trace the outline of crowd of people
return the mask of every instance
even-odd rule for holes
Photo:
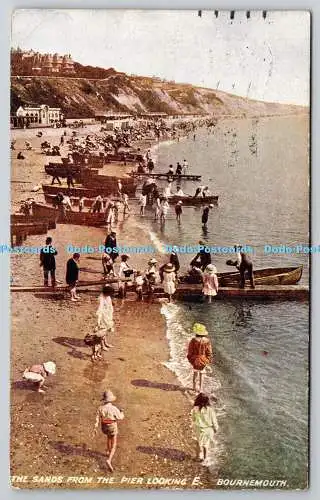
[[[96,313],[96,324],[90,333],[85,334],[84,344],[91,348],[91,362],[97,362],[103,358],[103,352],[113,348],[112,339],[115,332],[113,300],[117,287],[120,299],[125,300],[129,291],[135,291],[137,301],[153,300],[158,289],[162,288],[169,302],[173,301],[178,286],[181,279],[191,283],[202,283],[202,292],[205,299],[210,303],[219,292],[219,280],[216,266],[212,262],[211,255],[204,248],[192,259],[186,276],[180,274],[180,265],[177,253],[173,251],[160,266],[156,258],[149,258],[142,270],[131,264],[131,257],[126,254],[118,255],[117,234],[112,228],[122,206],[124,215],[130,212],[129,197],[123,191],[120,179],[118,185],[118,199],[114,200],[97,195],[88,210],[93,213],[104,212],[108,231],[104,244],[105,250],[101,256],[102,271],[105,282],[99,295]],[[204,465],[208,465],[208,453],[219,427],[214,407],[216,398],[205,393],[204,378],[213,362],[213,349],[206,326],[200,323],[195,323],[192,328],[193,336],[187,346],[186,357],[192,368],[192,390],[195,394],[191,417],[193,428],[199,445],[198,458]],[[100,427],[102,432],[106,437],[107,463],[109,470],[113,471],[113,459],[117,448],[118,422],[124,419],[124,410],[115,406],[116,396],[110,389],[103,392],[101,404],[97,410],[94,432]],[[47,237],[40,254],[40,265],[43,270],[43,281],[45,288],[51,285],[54,289],[59,282],[56,276],[56,259],[57,253],[51,237]],[[44,393],[46,377],[56,374],[57,369],[55,361],[47,361],[26,368],[23,373],[23,379],[35,385],[39,393]],[[118,146],[129,145],[131,140],[148,132],[158,136],[169,132],[160,121],[156,126],[141,126],[117,133],[109,144],[114,149]],[[80,265],[81,255],[75,252],[67,261],[65,278],[71,302],[82,301],[78,292],[81,269]],[[169,176],[168,183],[161,195],[156,185],[153,189],[155,220],[165,221],[170,207],[168,200],[172,193],[172,183]],[[248,273],[251,286],[254,287],[253,265],[249,257],[243,251],[241,245],[235,245],[236,260],[228,262],[239,270],[241,287],[245,287],[245,278]],[[55,200],[55,205],[65,212],[73,209],[70,197],[59,192]],[[83,144],[73,141],[73,146],[81,152],[90,151],[91,145],[95,148],[100,139],[94,141],[88,136]],[[140,165],[151,173],[155,165],[149,150]],[[144,217],[149,193],[143,191],[139,199],[140,215]],[[210,196],[208,186],[199,186],[194,194],[194,198]],[[201,220],[203,225],[207,224],[212,204],[206,204],[203,209]],[[182,163],[177,163],[175,175],[180,175],[188,170],[188,163],[185,158]],[[177,222],[181,221],[183,201],[179,200],[174,206]],[[79,201],[79,212],[84,211],[86,198],[82,197]],[[181,197],[185,196],[179,185],[176,195]],[[193,133],[195,128],[186,122],[185,126]],[[177,135],[177,129],[170,127],[170,134]],[[171,165],[168,175],[174,172]],[[205,246],[205,242],[199,241],[201,247]]]

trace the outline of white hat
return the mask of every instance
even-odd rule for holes
[[[56,364],[54,362],[50,361],[43,363],[43,368],[44,366],[45,371],[51,375],[54,375],[56,372]]]
[[[115,395],[111,392],[113,391],[108,390],[103,393],[102,400],[106,402],[106,403],[110,402],[114,402],[116,399]]]
[[[151,258],[148,262],[148,264],[157,264],[157,260],[155,258]]]

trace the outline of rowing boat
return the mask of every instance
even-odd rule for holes
[[[105,213],[99,213],[77,212],[68,210],[64,213],[59,209],[49,206],[34,202],[32,206],[32,210],[35,217],[55,217],[56,223],[66,224],[70,224],[92,226],[98,227],[106,225],[105,218]]]
[[[204,197],[182,196],[173,195],[167,198],[169,204],[177,204],[180,200],[182,203],[182,205],[187,206],[195,206],[212,204],[217,205],[219,196],[217,195],[213,195]]]
[[[299,282],[301,278],[303,270],[303,266],[299,266],[297,267],[269,268],[254,270],[255,285],[271,286],[276,285],[293,285]],[[233,272],[229,272],[217,273],[219,283],[219,287],[238,287],[240,280],[240,273],[237,271]],[[196,285],[194,278],[188,276],[184,276],[180,278],[183,283],[187,283],[191,285]],[[246,284],[248,284],[248,280],[246,280]]]
[[[189,174],[183,174],[179,175],[173,174],[172,175],[165,173],[150,173],[142,172],[144,173],[135,172],[131,172],[129,175],[135,178],[138,177],[146,177],[155,179],[159,179],[182,180],[188,180],[197,181],[201,180],[201,175]]]
[[[276,300],[296,300],[303,301],[309,299],[309,289],[305,286],[295,285],[273,286],[267,285],[263,286],[259,285],[255,289],[247,288],[243,289],[230,287],[220,287],[217,295],[213,300],[261,300],[265,301]],[[179,284],[174,296],[176,300],[193,301],[202,301],[201,285],[191,286],[187,284]],[[39,286],[13,286],[9,289],[13,292],[18,292],[46,293],[56,294],[68,292],[68,287],[64,286],[58,286],[54,288]],[[98,286],[106,283],[105,282],[85,282],[79,283],[78,287],[90,287],[82,289],[81,292],[94,293],[95,294],[100,293],[95,289],[91,292],[91,286]],[[156,288],[153,298],[163,298],[166,296],[162,288]]]
[[[203,199],[204,198],[182,197],[173,196],[168,199],[169,204],[176,204],[179,200],[183,201],[183,205],[188,206],[208,204],[218,204],[218,196],[214,196]],[[51,205],[54,204],[55,195],[47,192],[47,188],[44,192],[45,202]],[[95,197],[89,198],[85,197],[84,202],[84,207],[91,207],[95,201]],[[79,197],[75,196],[71,196],[71,203],[77,206],[79,205]],[[62,189],[58,189],[55,193],[61,192],[64,194],[68,193]],[[116,197],[111,197],[111,200],[116,201],[120,199]],[[73,190],[71,187],[71,191]]]

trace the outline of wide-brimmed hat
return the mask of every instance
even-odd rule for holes
[[[157,264],[157,260],[155,258],[151,258],[148,262],[148,264],[152,264],[150,265],[154,264]]]
[[[205,326],[205,325],[199,323],[195,323],[193,326],[193,333],[197,335],[198,336],[207,336],[208,334],[208,332]]]
[[[216,274],[217,272],[217,268],[213,264],[209,264],[205,269],[205,273],[212,274]]]
[[[163,270],[167,272],[171,272],[175,271],[175,267],[172,263],[168,263],[164,266]]]
[[[184,203],[180,200],[179,202],[178,200],[178,204],[181,204]]]
[[[209,204],[209,207],[212,208],[215,206],[213,204]]]
[[[111,392],[113,391],[107,390],[109,391],[105,391],[102,396],[102,400],[108,403],[109,402],[114,402],[116,399],[115,395]]]
[[[54,375],[56,372],[56,364],[54,362],[50,361],[43,363],[43,368],[44,366],[45,371],[51,375]]]

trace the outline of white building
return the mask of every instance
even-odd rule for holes
[[[33,126],[49,126],[62,121],[63,120],[63,116],[61,112],[61,108],[51,108],[47,105],[41,105],[39,106],[24,106],[26,107],[20,106],[16,112],[16,116],[11,116],[11,124],[15,127],[20,127],[29,126],[33,123]]]

